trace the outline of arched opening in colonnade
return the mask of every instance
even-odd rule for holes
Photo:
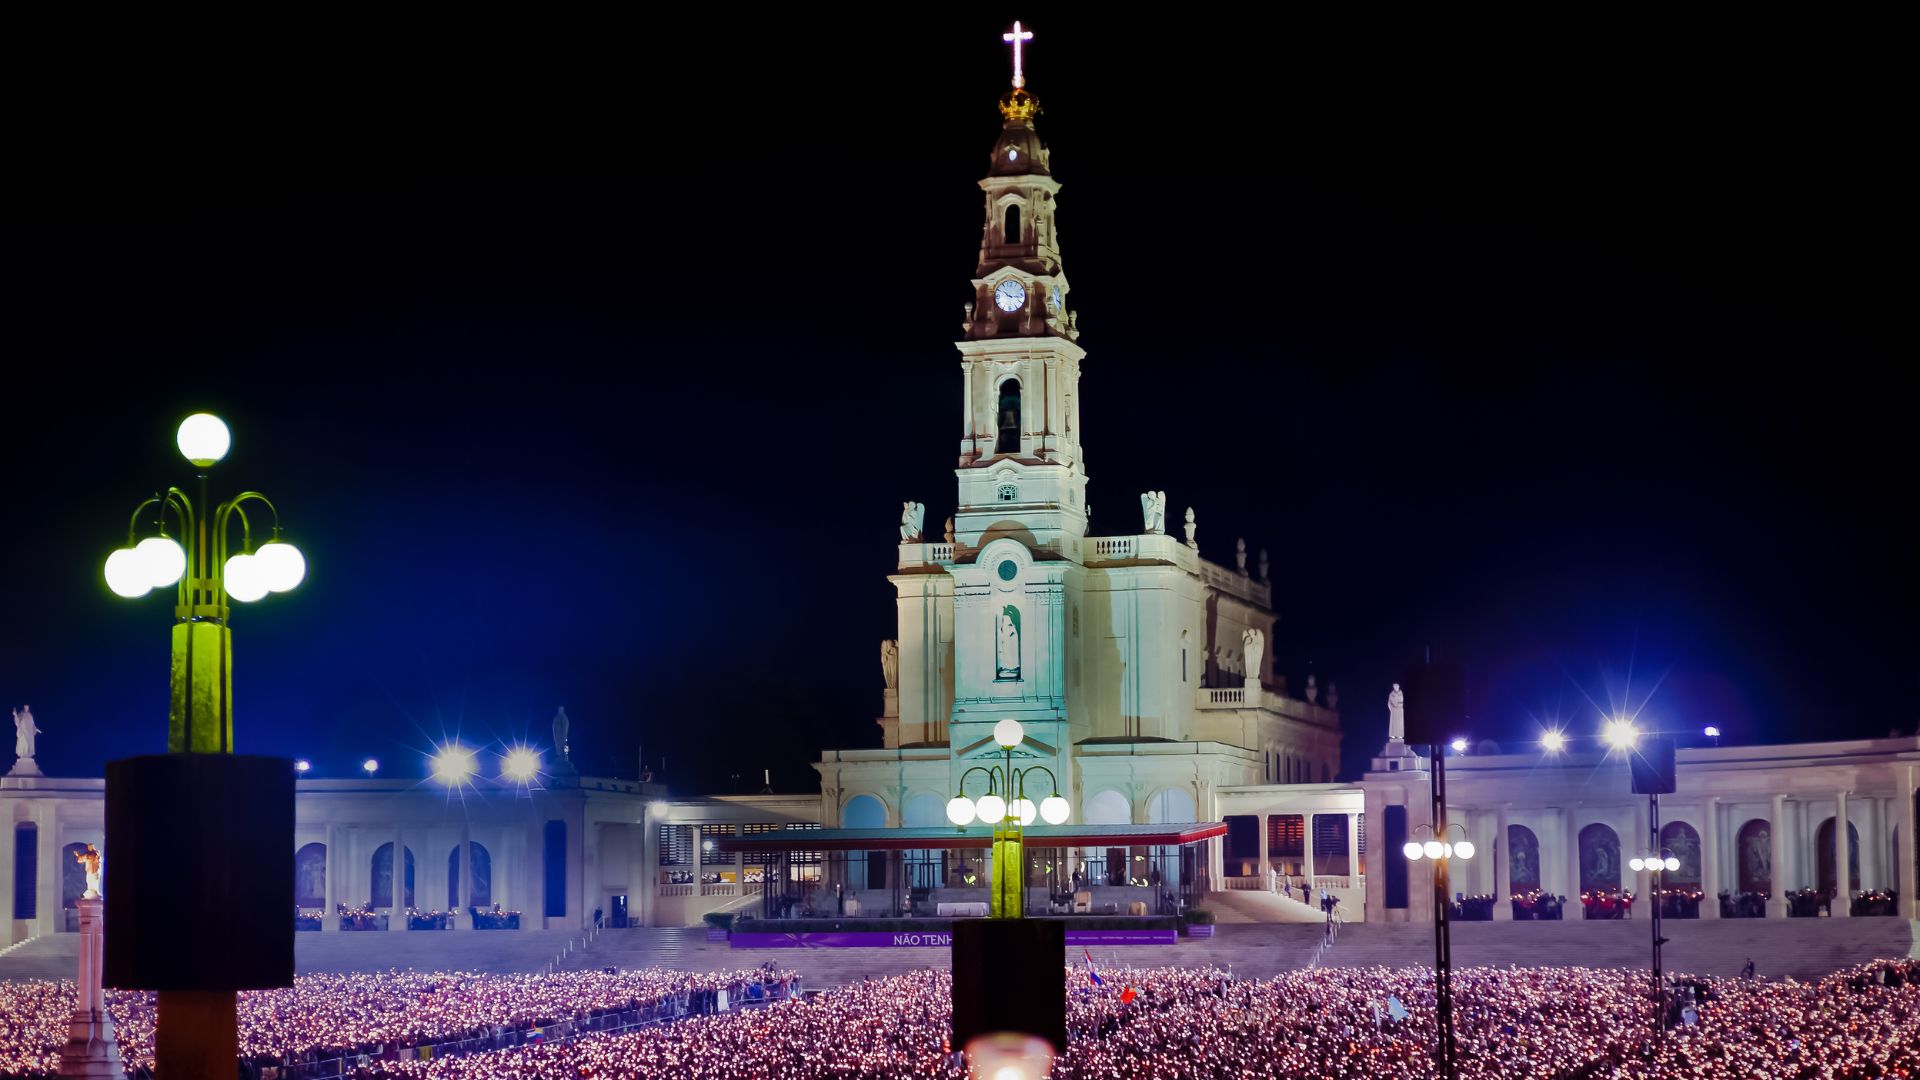
[[[1748,821],[1741,826],[1736,835],[1736,879],[1740,893],[1771,894],[1773,885],[1772,879],[1771,826],[1769,820],[1756,818]]]
[[[469,841],[472,866],[471,898],[467,906],[478,908],[489,908],[493,902],[491,894],[491,859],[489,850],[479,842]],[[464,910],[459,900],[459,890],[461,871],[459,846],[455,845],[448,853],[448,911]]]
[[[371,861],[371,871],[370,906],[375,909],[388,908],[394,906],[393,891],[393,842],[386,842],[376,849]],[[410,847],[404,850],[404,873],[403,906],[410,908],[415,904],[415,859]]]
[[[294,863],[295,907],[321,909],[326,908],[326,844],[313,841],[301,847],[296,852]]]
[[[1581,829],[1578,836],[1580,867],[1580,889],[1582,893],[1618,893],[1621,889],[1620,843],[1616,832],[1607,824],[1595,822]]]

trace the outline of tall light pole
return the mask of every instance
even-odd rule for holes
[[[1425,842],[1410,838],[1403,846],[1403,855],[1410,861],[1429,860],[1433,866],[1436,929],[1435,934],[1436,1016],[1438,1032],[1436,1051],[1436,1070],[1443,1080],[1450,1080],[1457,1075],[1457,1055],[1452,1018],[1450,938],[1450,907],[1447,899],[1451,859],[1471,860],[1477,850],[1462,827],[1445,821],[1443,765],[1435,758],[1437,820]],[[1462,837],[1458,842],[1448,839],[1452,829],[1459,829]],[[1416,826],[1413,836],[1427,825]]]
[[[233,753],[231,603],[250,603],[300,585],[307,569],[301,551],[281,537],[277,510],[264,494],[246,490],[215,505],[209,494],[209,473],[231,448],[231,432],[220,418],[199,412],[180,424],[175,443],[197,473],[194,493],[170,485],[139,504],[131,516],[126,545],[106,557],[104,579],[114,594],[134,600],[156,589],[174,589],[167,754],[110,761],[107,771],[108,874],[105,973],[108,986],[158,990],[156,1070],[163,1077],[231,1076],[237,1054],[236,990],[291,985],[293,761]],[[248,514],[265,510],[271,531]],[[230,547],[237,524],[240,550]]]
[[[992,826],[989,913],[993,919],[1016,919],[1024,917],[1024,830],[1037,816],[1052,824],[1062,824],[1070,814],[1070,805],[1058,792],[1057,778],[1046,766],[1013,767],[1013,751],[1024,742],[1024,727],[1009,717],[995,725],[993,737],[1002,750],[1003,764],[973,767],[963,772],[946,810],[950,821],[962,827],[975,820]],[[1046,772],[1053,792],[1036,807],[1023,790],[1026,778],[1033,772]],[[964,794],[968,777],[978,771],[988,776],[988,792],[975,802]]]

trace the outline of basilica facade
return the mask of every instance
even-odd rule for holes
[[[1057,222],[1061,186],[1035,125],[1040,103],[1018,84],[998,103],[1003,122],[982,181],[982,238],[960,327],[956,507],[941,536],[928,535],[923,503],[906,501],[894,574],[898,636],[880,644],[885,684],[878,747],[830,750],[819,759],[822,822],[844,828],[939,826],[968,769],[999,755],[990,733],[1001,719],[1016,718],[1026,731],[1025,764],[1046,766],[1080,825],[1160,824],[1217,820],[1220,788],[1262,782],[1330,781],[1340,758],[1341,726],[1334,708],[1285,694],[1266,646],[1276,618],[1265,551],[1250,566],[1246,544],[1236,541],[1232,566],[1201,557],[1194,509],[1170,514],[1163,491],[1140,494],[1138,527],[1117,535],[1088,535],[1088,468],[1079,388],[1088,353],[1082,345]]]

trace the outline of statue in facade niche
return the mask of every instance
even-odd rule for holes
[[[1304,693],[1308,704],[1317,704],[1319,692],[1316,676],[1310,672],[1307,678]]]
[[[1389,714],[1389,742],[1400,743],[1404,742],[1404,731],[1405,727],[1404,706],[1405,696],[1399,684],[1394,682],[1388,698]]]
[[[901,542],[916,542],[922,539],[923,533],[925,510],[924,504],[909,500],[904,502],[900,521]]]
[[[1142,508],[1144,532],[1148,534],[1163,534],[1165,530],[1165,517],[1166,497],[1164,491],[1150,491],[1140,494]]]
[[[568,735],[570,727],[570,721],[562,706],[557,712],[552,722],[553,740],[555,751],[563,761],[570,761],[570,748],[568,742]]]
[[[1184,529],[1187,546],[1197,549],[1196,533],[1197,529],[1194,509],[1190,506],[1186,509]]]
[[[1243,631],[1242,638],[1242,655],[1245,675],[1250,678],[1259,678],[1262,671],[1265,645],[1264,633],[1258,629],[1250,628]]]
[[[1258,553],[1258,577],[1264,583],[1270,581],[1270,569],[1269,556],[1266,549],[1261,549]]]
[[[1244,538],[1237,538],[1235,557],[1237,570],[1243,576],[1247,574],[1247,550]]]
[[[83,851],[74,853],[76,860],[83,867],[85,878],[85,890],[81,899],[96,899],[101,897],[100,887],[102,880],[101,866],[103,857],[93,844],[88,843]]]
[[[34,758],[36,746],[35,735],[42,732],[36,726],[29,705],[13,710],[13,716],[16,729],[15,755],[19,758],[30,762]]]
[[[1006,605],[996,619],[996,680],[1018,681],[1021,677],[1020,628],[1019,611],[1014,605]]]
[[[881,659],[885,689],[891,691],[896,691],[898,687],[899,664],[898,659],[898,641],[894,639],[886,639],[881,642]]]
[[[944,531],[945,542],[950,545],[955,543],[955,527],[954,518],[950,516],[946,521]]]
[[[1329,709],[1337,709],[1339,696],[1337,688],[1337,684],[1330,682],[1328,685],[1326,699],[1326,707]]]

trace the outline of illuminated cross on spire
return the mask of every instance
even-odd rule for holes
[[[1013,72],[1012,85],[1016,88],[1022,88],[1025,82],[1022,65],[1022,43],[1033,39],[1033,33],[1029,30],[1023,30],[1020,22],[1016,20],[1010,33],[1003,33],[1003,42],[1010,43],[1013,49]]]

